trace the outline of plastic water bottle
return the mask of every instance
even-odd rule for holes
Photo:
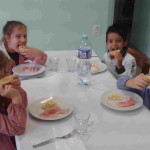
[[[78,66],[78,83],[81,85],[88,86],[90,84],[91,76],[91,65],[90,60],[92,53],[92,49],[91,42],[88,40],[88,36],[84,34],[82,37],[82,40],[78,50],[79,65]]]

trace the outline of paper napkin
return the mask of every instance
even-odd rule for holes
[[[67,139],[60,139],[55,141],[56,149],[57,150],[86,150],[84,145],[81,139],[80,138],[80,137],[76,132],[73,136]],[[57,137],[65,135],[71,132],[74,128],[70,126],[62,126],[60,127],[54,127],[53,130],[54,137]]]

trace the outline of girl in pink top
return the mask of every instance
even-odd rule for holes
[[[47,57],[46,53],[42,51],[35,48],[29,47],[27,45],[27,28],[22,22],[16,21],[8,21],[4,27],[3,28],[3,37],[0,44],[0,50],[2,50],[8,58],[12,60],[11,67],[8,69],[12,70],[12,67],[17,66],[15,65],[23,64],[25,60],[30,60],[35,62],[38,64],[44,65],[47,59]]]
[[[21,84],[19,79],[18,76],[13,76],[12,81],[11,81],[8,83],[0,82],[0,150],[16,150],[14,143],[13,144],[12,140],[16,134],[17,135],[22,134],[25,130],[27,114],[26,115],[27,97],[26,92],[20,87],[20,83]],[[9,60],[4,54],[1,50],[0,53],[0,79],[8,75],[6,73],[7,71],[7,67],[9,64]]]

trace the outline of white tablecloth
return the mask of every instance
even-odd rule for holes
[[[41,78],[30,79],[26,80],[22,80],[22,86],[26,91],[28,95],[29,105],[34,101],[38,100],[44,97],[56,96],[61,98],[72,104],[77,108],[85,109],[89,111],[91,116],[90,119],[90,123],[88,127],[88,132],[86,136],[81,137],[82,142],[87,150],[141,150],[141,149],[145,150],[149,148],[150,144],[150,112],[143,106],[138,110],[125,113],[113,111],[104,107],[101,103],[101,97],[103,93],[109,90],[117,89],[116,84],[116,79],[111,75],[109,71],[102,72],[98,74],[92,76],[91,81],[91,85],[87,87],[79,86],[77,83],[77,74],[67,71],[66,57],[74,55],[77,55],[77,51],[73,50],[68,51],[47,51],[48,56],[57,56],[60,58],[58,70],[59,71],[55,72],[49,71],[48,64],[48,60],[46,64],[47,68],[46,75]],[[16,136],[17,150],[33,150],[32,145],[37,143],[48,139],[53,137],[53,133],[52,128],[57,127],[72,125],[74,124],[73,114],[63,119],[55,121],[47,121],[39,120],[33,117],[28,113],[28,117],[27,122],[26,129],[25,133],[19,136]],[[37,149],[39,150],[56,150],[55,143],[51,143],[47,145]],[[98,59],[98,57],[92,57],[92,59]],[[28,106],[27,112],[29,108]]]

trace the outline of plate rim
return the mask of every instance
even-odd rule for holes
[[[141,107],[142,107],[143,103],[143,99],[137,94],[131,91],[117,89],[115,90],[109,90],[103,93],[101,97],[101,103],[108,108],[112,109],[113,110],[120,111],[124,112],[133,111]],[[125,93],[130,93],[137,96],[139,100],[137,100],[136,99],[136,103],[138,101],[139,103],[140,104],[136,106],[138,107],[135,107],[135,104],[133,108],[133,106],[127,107],[129,108],[125,107],[119,107],[117,108],[106,104],[102,98],[107,94],[117,92],[115,91]]]
[[[36,64],[37,65],[41,67],[40,69],[43,69],[41,71],[37,72],[34,74],[23,74],[13,71],[18,67],[23,66],[28,64],[32,65],[33,64],[35,65],[35,63],[27,63],[25,64],[20,64],[14,67],[13,68],[12,70],[14,74],[21,76],[26,77],[34,76],[44,72],[46,69],[46,67],[44,65]]]
[[[67,106],[69,106],[70,112],[67,114],[66,114],[63,116],[55,118],[43,118],[39,116],[35,115],[31,112],[31,108],[33,104],[34,105],[36,103],[40,102],[44,100],[49,99],[49,97],[45,97],[45,98],[38,99],[33,102],[29,105],[29,113],[34,117],[41,120],[52,121],[53,121],[65,118],[73,113],[74,109],[74,105],[69,103],[67,103]],[[55,96],[52,97],[59,99],[57,100],[59,100],[62,99]]]

